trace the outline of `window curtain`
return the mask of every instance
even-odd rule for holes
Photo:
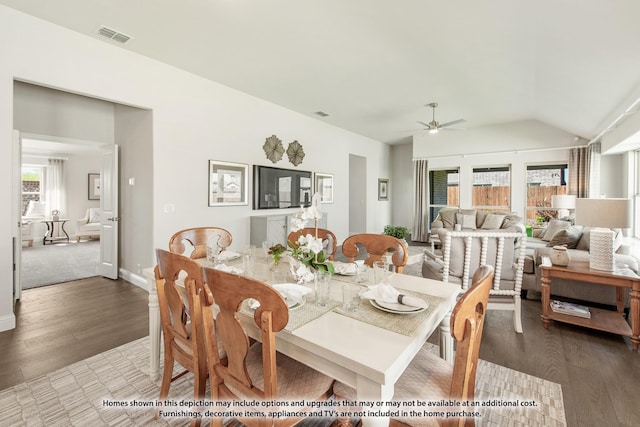
[[[50,212],[46,212],[50,215],[52,210],[59,210],[61,216],[66,215],[66,196],[64,178],[64,159],[49,159],[46,174],[46,193],[46,198]]]
[[[428,165],[427,160],[414,160],[414,213],[412,233],[411,239],[415,241],[424,242],[428,241],[429,231],[428,227],[429,221],[428,198],[429,194]]]
[[[569,158],[569,171],[568,194],[575,195],[579,198],[595,198],[600,197],[600,166],[601,146],[600,142],[596,142],[584,147],[579,147],[570,149]]]

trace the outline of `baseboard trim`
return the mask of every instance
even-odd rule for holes
[[[16,321],[15,314],[13,313],[11,314],[0,317],[0,332],[15,329],[16,325]]]
[[[136,274],[124,269],[119,269],[119,277],[143,289],[147,291],[150,289],[148,289],[147,280],[143,276]]]

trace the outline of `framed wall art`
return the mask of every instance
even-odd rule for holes
[[[378,200],[385,200],[383,201],[389,200],[389,180],[387,179],[378,179]]]
[[[315,173],[315,192],[319,193],[320,197],[321,203],[334,203],[333,174]]]
[[[248,205],[248,193],[249,189],[248,184],[249,176],[248,174],[249,166],[246,164],[209,160],[209,171],[208,206],[221,206],[244,205]]]
[[[94,173],[88,173],[88,200],[100,200],[101,191],[100,190],[101,185],[100,174]]]

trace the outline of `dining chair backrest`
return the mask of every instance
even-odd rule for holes
[[[408,249],[406,244],[402,241],[394,237],[382,234],[372,234],[364,233],[362,234],[356,234],[349,237],[342,243],[342,252],[349,260],[349,262],[354,262],[359,253],[358,245],[362,245],[366,250],[368,254],[368,258],[364,261],[366,265],[372,267],[374,262],[381,260],[383,256],[387,254],[388,251],[392,251],[391,259],[397,273],[401,273],[408,260]]]
[[[317,237],[323,240],[323,248],[327,255],[329,260],[334,260],[335,253],[337,249],[337,240],[335,234],[329,230],[321,228],[310,228],[304,228],[294,232],[289,233],[288,238],[288,246],[293,248],[297,246],[299,236],[306,236],[308,233],[315,237],[317,229]]]
[[[164,365],[161,389],[159,398],[161,402],[167,398],[171,382],[187,372],[192,372],[194,376],[194,398],[200,398],[205,396],[206,379],[208,375],[207,358],[204,343],[204,330],[200,313],[198,296],[203,287],[201,267],[196,261],[178,254],[156,248],[157,263],[155,270],[156,284],[162,329],[164,337]],[[179,363],[186,370],[173,377],[174,361]]]
[[[472,280],[472,285],[459,299],[453,310],[451,318],[451,334],[457,342],[450,391],[450,398],[465,401],[474,399],[475,383],[479,352],[488,300],[494,274],[492,266],[482,265],[475,273]]]
[[[217,244],[223,250],[230,246],[232,241],[232,236],[230,232],[225,229],[217,227],[195,227],[181,230],[173,234],[169,242],[169,251],[188,256],[193,259],[206,258],[207,254],[206,249],[207,244],[212,237],[218,236]],[[184,243],[185,240],[189,242],[193,248],[192,254],[185,255],[186,247]]]
[[[277,398],[276,359],[275,333],[283,329],[288,324],[289,316],[287,304],[279,292],[265,283],[258,280],[209,268],[202,268],[206,283],[199,301],[201,305],[204,324],[211,385],[211,400],[229,399],[268,400]],[[253,369],[262,369],[264,384],[261,389],[253,383],[247,361],[250,345],[249,337],[238,317],[237,313],[241,310],[242,302],[248,299],[254,299],[260,304],[253,314],[254,322],[261,332],[262,356],[261,368],[253,367]],[[227,354],[227,364],[221,363],[216,346],[216,333],[218,339],[225,347]],[[214,299],[219,311],[215,318],[214,327],[212,306]]]

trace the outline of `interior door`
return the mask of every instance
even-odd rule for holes
[[[17,130],[13,130],[12,155],[12,198],[14,207],[12,216],[13,232],[13,289],[14,301],[20,299],[22,290],[21,275],[22,234],[22,206],[21,199],[22,188],[21,184],[22,168],[22,152],[20,132]]]
[[[118,182],[118,158],[119,148],[117,144],[108,147],[107,151],[102,153],[100,184],[100,198],[101,218],[100,241],[100,262],[98,267],[100,275],[112,279],[118,279],[118,228],[119,220],[118,195],[119,191]]]

